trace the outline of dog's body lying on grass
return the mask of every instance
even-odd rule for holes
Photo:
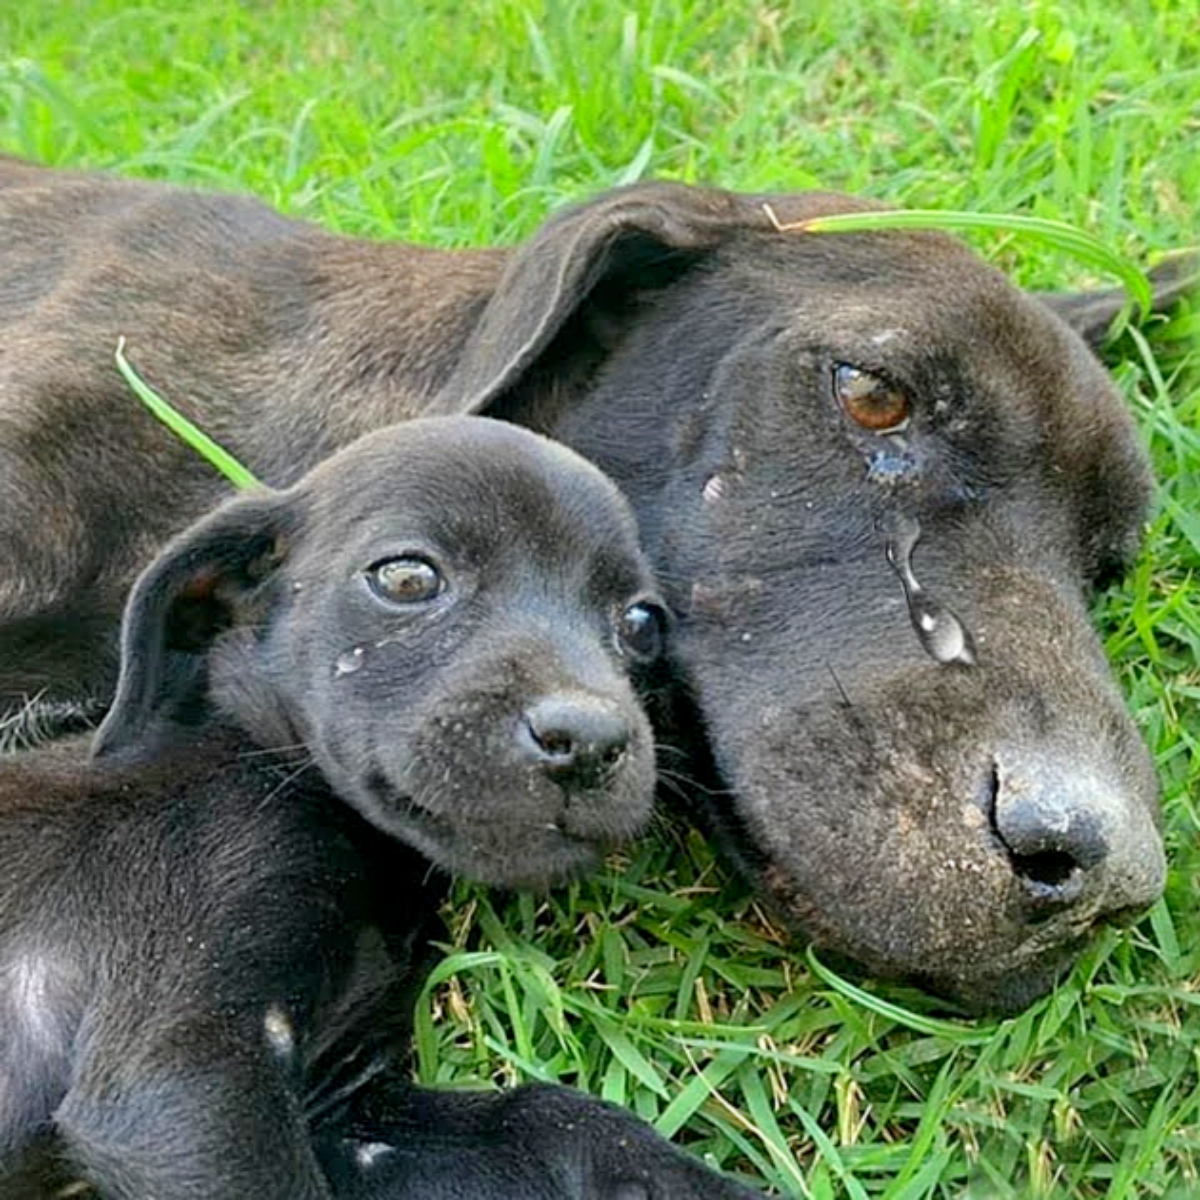
[[[979,1009],[1016,1009],[1049,987],[1096,924],[1150,903],[1164,876],[1153,772],[1104,664],[1082,597],[1129,562],[1142,525],[1151,481],[1133,425],[1100,365],[1069,324],[1094,339],[1117,308],[1113,298],[1026,297],[949,237],[895,232],[822,237],[776,227],[864,204],[822,192],[764,198],[672,184],[639,184],[554,216],[520,249],[449,252],[336,237],[245,199],[0,162],[0,668],[0,689],[15,705],[34,692],[68,705],[111,692],[117,617],[130,579],[163,540],[222,494],[222,483],[135,404],[111,362],[120,335],[140,372],[269,483],[282,486],[364,429],[430,412],[486,412],[550,433],[608,470],[629,497],[679,623],[670,654],[679,714],[668,734],[689,750],[701,814],[743,873],[800,933],[883,974],[908,977]],[[940,662],[912,626],[924,609],[914,585],[962,622],[972,653]],[[882,531],[898,518],[921,535],[903,576]]]
[[[318,1139],[340,1194],[387,1200],[460,1196],[461,1179],[447,1137],[472,1164],[470,1197],[703,1197],[745,1195],[679,1154],[628,1115],[552,1088],[514,1097],[426,1099],[401,1082],[407,1042],[441,884],[431,864],[501,885],[545,884],[592,864],[603,846],[638,831],[650,814],[654,781],[652,733],[631,689],[629,671],[657,657],[665,620],[626,505],[599,472],[561,447],[496,421],[420,421],[366,438],[284,492],[233,499],[172,543],[143,574],[126,609],[120,686],[89,761],[82,743],[59,743],[0,765],[0,1196],[42,1196],[79,1178],[107,1200],[313,1200],[333,1194],[310,1137],[312,1127],[339,1129]],[[364,1088],[369,1090],[375,1142],[393,1145],[375,1164],[346,1141]],[[544,1127],[505,1138],[492,1113],[541,1111]],[[417,1108],[442,1111],[442,1126],[402,1121]]]

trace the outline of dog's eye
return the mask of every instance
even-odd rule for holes
[[[616,635],[618,647],[622,654],[641,662],[651,662],[662,654],[667,625],[667,616],[662,606],[646,601],[640,601],[629,606],[621,613],[616,626]]]
[[[412,604],[434,599],[443,589],[443,578],[435,566],[422,558],[412,557],[400,557],[382,561],[369,568],[366,574],[369,585],[376,595],[392,604]]]
[[[899,432],[907,426],[910,414],[910,400],[904,393],[879,376],[845,363],[837,363],[834,368],[834,391],[839,403],[850,418],[861,427],[876,433],[888,433]]]

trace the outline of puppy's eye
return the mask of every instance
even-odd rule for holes
[[[879,376],[845,363],[837,363],[834,368],[834,391],[839,403],[850,418],[861,427],[875,433],[899,432],[907,426],[910,415],[910,402],[908,396]]]
[[[371,590],[382,599],[392,604],[412,604],[430,600],[440,593],[444,585],[443,577],[433,564],[424,559],[415,557],[401,557],[384,560],[367,569],[366,577]]]
[[[618,648],[623,655],[640,662],[648,663],[658,658],[663,650],[668,620],[665,610],[659,605],[645,601],[640,601],[625,608],[616,622],[616,636]]]

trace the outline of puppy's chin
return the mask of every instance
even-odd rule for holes
[[[526,890],[538,890],[576,878],[595,869],[601,861],[604,848],[596,843],[573,838],[554,827],[526,832],[517,840],[497,838],[495,832],[484,827],[460,829],[448,828],[446,822],[416,810],[405,815],[403,838],[440,868],[454,876],[497,887]]]
[[[653,760],[647,737],[631,747],[622,766],[594,786],[558,784],[543,768],[497,752],[479,755],[474,762],[448,754],[406,754],[401,769],[390,769],[379,752],[356,777],[353,787],[340,789],[377,828],[409,844],[441,868],[461,878],[509,888],[542,888],[583,874],[597,866],[606,850],[639,834],[649,822],[653,805]]]
[[[607,847],[641,829],[642,820],[632,820],[629,826],[583,835],[557,824],[549,815],[562,806],[540,803],[519,818],[502,808],[493,812],[484,805],[481,812],[446,815],[413,799],[407,787],[400,786],[377,768],[359,779],[342,781],[339,790],[366,820],[381,832],[414,848],[440,869],[457,877],[507,889],[540,889],[575,878],[597,867]]]

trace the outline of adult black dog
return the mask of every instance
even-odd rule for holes
[[[96,738],[93,764],[77,742],[11,758],[0,768],[0,1195],[45,1194],[48,1177],[79,1177],[108,1200],[302,1200],[333,1195],[312,1148],[309,1125],[345,1111],[369,1085],[375,1111],[401,1065],[437,892],[428,863],[503,885],[545,884],[592,864],[603,846],[639,830],[653,806],[653,741],[628,675],[657,658],[665,619],[626,504],[601,473],[558,445],[502,423],[467,418],[417,422],[366,437],[284,492],[232,499],[171,544],[138,581],[127,609],[118,695]],[[473,1197],[742,1197],[750,1194],[686,1159],[630,1116],[559,1088],[485,1097],[426,1096],[399,1084],[400,1103],[440,1114],[401,1130],[394,1103],[374,1123],[393,1143],[377,1167],[339,1138],[327,1147],[330,1172],[371,1197],[466,1195]],[[495,1111],[524,1112],[520,1134],[496,1135]]]
[[[335,237],[250,201],[8,162],[0,164],[0,588],[0,694],[107,697],[114,668],[114,627],[128,581],[158,545],[221,493],[222,484],[132,402],[111,361],[119,335],[142,372],[271,483],[284,484],[364,429],[422,413],[487,412],[551,433],[606,468],[632,500],[650,553],[680,619],[672,657],[679,701],[676,731],[706,779],[696,801],[738,866],[802,933],[885,974],[909,977],[979,1009],[1013,1010],[1048,987],[1096,923],[1137,910],[1158,896],[1164,874],[1151,765],[1117,695],[1085,611],[1085,592],[1120,571],[1135,549],[1150,487],[1146,461],[1120,399],[1086,344],[1054,310],[1093,336],[1113,311],[1112,301],[1025,297],[954,240],[934,234],[877,233],[831,237],[779,230],[760,198],[670,184],[636,185],[555,216],[521,249],[448,252]],[[849,198],[816,193],[768,198],[781,223],[864,206]]]

